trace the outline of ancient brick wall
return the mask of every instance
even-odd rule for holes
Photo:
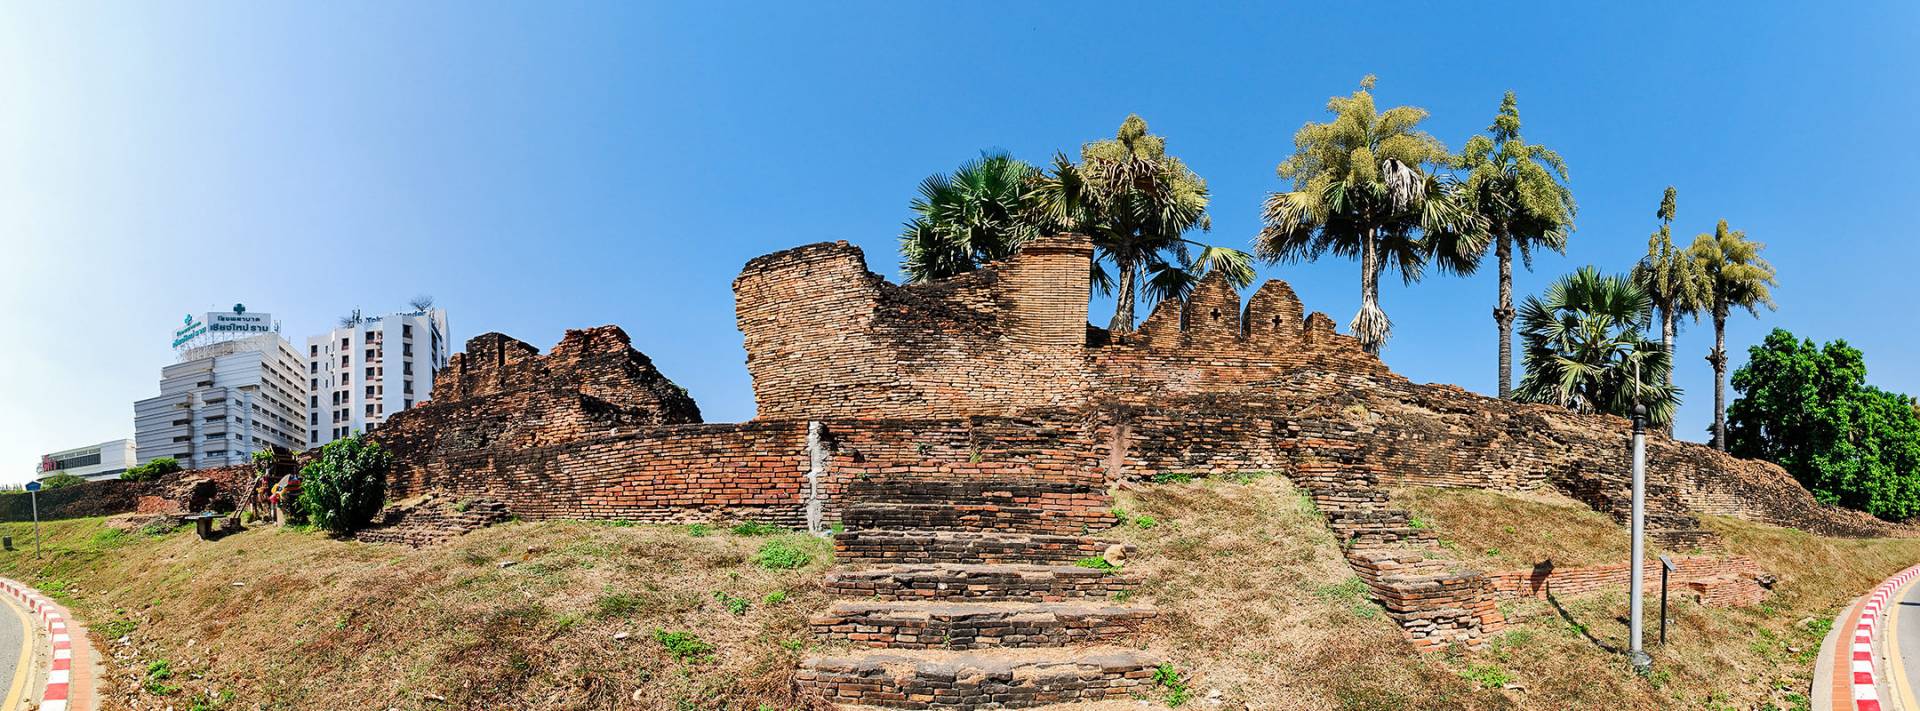
[[[1626,563],[1596,566],[1557,568],[1548,563],[1531,569],[1488,574],[1488,584],[1497,596],[1505,598],[1524,597],[1546,598],[1549,594],[1558,597],[1575,596],[1603,590],[1620,590],[1629,587],[1631,571]],[[1766,591],[1757,581],[1764,574],[1752,560],[1744,557],[1673,556],[1676,568],[1669,576],[1670,591],[1690,590],[1707,604],[1748,604],[1748,594],[1753,590]],[[1642,565],[1643,589],[1657,593],[1660,584],[1661,564],[1658,560],[1647,560]]]

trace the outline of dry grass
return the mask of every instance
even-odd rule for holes
[[[263,528],[206,543],[184,532],[158,536],[107,533],[101,518],[47,523],[47,559],[37,564],[29,551],[0,557],[0,572],[61,594],[102,638],[127,635],[130,644],[109,644],[117,684],[105,708],[334,709],[792,709],[791,672],[806,643],[805,617],[825,603],[818,581],[831,556],[826,543],[806,535],[736,536],[721,530],[700,538],[679,527],[623,527],[581,522],[513,523],[470,534],[442,547],[422,551],[330,540],[318,533]],[[761,545],[776,540],[805,550],[814,560],[798,570],[767,570],[751,560]],[[655,631],[690,633],[713,650],[676,658]],[[150,662],[165,659],[176,673],[170,684],[145,685],[141,677]],[[2,531],[25,541],[26,529],[9,523]]]
[[[1729,554],[1747,555],[1781,578],[1767,604],[1751,609],[1706,608],[1675,595],[1670,608],[1669,645],[1654,646],[1658,616],[1651,617],[1647,643],[1656,660],[1654,675],[1642,679],[1627,669],[1623,652],[1627,635],[1625,591],[1556,600],[1503,602],[1511,627],[1481,651],[1414,655],[1374,603],[1363,601],[1328,532],[1295,490],[1276,477],[1239,484],[1222,481],[1148,486],[1122,495],[1122,506],[1135,521],[1111,535],[1140,544],[1142,552],[1129,568],[1149,581],[1144,591],[1164,612],[1154,645],[1194,673],[1197,690],[1221,689],[1229,700],[1252,709],[1572,709],[1803,709],[1819,641],[1836,610],[1886,576],[1920,560],[1920,540],[1829,538],[1732,519],[1707,518],[1706,525],[1726,537]],[[1518,568],[1548,557],[1563,565],[1592,565],[1618,560],[1624,549],[1624,529],[1576,502],[1549,494],[1509,495],[1482,491],[1414,489],[1396,493],[1395,501],[1419,513],[1461,561],[1490,569]],[[1142,513],[1154,519],[1149,529],[1136,523]]]
[[[1393,505],[1409,510],[1416,524],[1434,529],[1447,556],[1490,573],[1529,568],[1550,558],[1557,567],[1574,567],[1623,562],[1628,544],[1625,530],[1607,516],[1569,497],[1550,491],[1507,493],[1470,489],[1414,487],[1392,491]]]
[[[1182,670],[1194,674],[1192,685],[1199,696],[1217,688],[1233,708],[1270,709],[1496,709],[1513,707],[1500,692],[1483,691],[1459,675],[1445,658],[1416,656],[1348,567],[1312,504],[1283,478],[1269,475],[1243,483],[1201,480],[1192,483],[1150,485],[1119,494],[1118,503],[1130,522],[1106,536],[1136,543],[1140,550],[1126,570],[1145,579],[1141,595],[1161,610],[1151,647],[1169,655]]]

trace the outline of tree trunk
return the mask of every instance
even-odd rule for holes
[[[1723,305],[1716,305],[1713,315],[1715,332],[1715,344],[1713,352],[1707,357],[1713,367],[1715,376],[1714,391],[1714,414],[1712,444],[1715,449],[1726,452],[1725,431],[1726,420],[1725,389],[1725,373],[1727,362],[1725,351],[1725,326],[1727,310]]]
[[[1677,361],[1674,349],[1676,338],[1676,317],[1670,308],[1661,308],[1662,328],[1662,341],[1665,351],[1669,357],[1669,367],[1665,375],[1665,383],[1670,389],[1673,385],[1675,365]],[[1671,415],[1667,422],[1659,428],[1671,439],[1675,425]]]
[[[1382,266],[1378,252],[1379,247],[1375,238],[1378,230],[1369,230],[1363,243],[1361,256],[1362,282],[1361,306],[1349,329],[1369,354],[1377,356],[1382,350],[1390,329],[1389,322],[1378,304],[1378,293],[1379,279]]]
[[[1115,262],[1119,274],[1117,286],[1117,297],[1116,310],[1110,322],[1109,331],[1114,333],[1132,332],[1134,325],[1135,287],[1135,261],[1125,255],[1115,254]]]
[[[1512,253],[1510,240],[1502,236],[1497,244],[1498,272],[1498,303],[1493,315],[1499,327],[1498,380],[1498,396],[1502,399],[1511,399],[1512,365],[1512,330],[1515,312],[1512,306]]]

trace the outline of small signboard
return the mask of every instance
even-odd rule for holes
[[[1677,567],[1673,560],[1666,555],[1660,555],[1659,558],[1661,560],[1663,567],[1666,571],[1673,571],[1677,569]]]
[[[25,484],[25,490],[29,492],[36,492],[42,489],[42,483],[38,481],[31,481]]]

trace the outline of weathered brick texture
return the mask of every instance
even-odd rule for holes
[[[1674,556],[1675,570],[1669,574],[1670,590],[1690,590],[1703,604],[1745,606],[1759,603],[1768,591],[1761,581],[1772,579],[1750,559],[1743,557]],[[1529,569],[1488,575],[1489,584],[1496,595],[1503,598],[1522,597],[1573,596],[1599,591],[1628,589],[1630,585],[1630,568],[1625,564],[1564,568],[1556,568],[1549,561]],[[1642,565],[1643,589],[1656,592],[1660,583],[1661,563],[1657,560],[1648,560]]]

